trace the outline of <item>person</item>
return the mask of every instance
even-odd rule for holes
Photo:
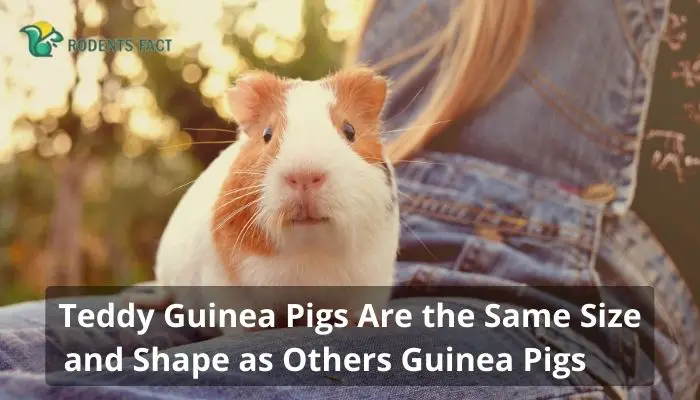
[[[556,385],[547,375],[534,373],[525,381],[463,381],[461,386],[419,387],[294,387],[289,375],[277,381],[281,386],[254,386],[254,378],[234,373],[206,377],[219,387],[153,387],[145,380],[142,386],[45,387],[39,346],[44,307],[42,302],[18,304],[0,310],[0,398],[92,396],[103,398],[361,398],[373,399],[434,398],[692,398],[700,380],[700,324],[694,303],[673,264],[647,227],[630,209],[635,190],[636,171],[657,50],[669,8],[669,0],[615,0],[604,2],[581,0],[384,0],[371,2],[358,38],[350,47],[348,63],[367,64],[392,79],[392,95],[385,114],[389,154],[396,166],[404,228],[396,271],[397,286],[482,286],[517,287],[525,286],[602,287],[616,285],[654,287],[654,322],[651,349],[621,340],[614,346],[631,348],[640,361],[653,359],[656,380],[636,386],[609,380],[595,366],[567,385]],[[311,343],[322,340],[292,330],[253,333],[242,338],[219,338],[190,343],[193,338],[172,336],[171,346],[191,346],[199,351],[281,348],[289,337],[296,335]],[[556,338],[536,336],[515,338],[501,331],[474,331],[451,339],[476,348],[510,348],[519,340],[557,344]],[[598,355],[602,366],[621,360],[600,341],[575,339]],[[377,342],[365,341],[354,352],[372,351]],[[478,299],[466,297],[450,300],[472,307]],[[517,303],[517,294],[506,291],[504,302]]]

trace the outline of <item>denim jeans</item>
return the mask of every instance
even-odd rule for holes
[[[401,351],[408,347],[428,348],[431,343],[442,342],[476,353],[497,347],[499,352],[517,354],[525,346],[540,346],[544,344],[559,347],[575,343],[585,349],[591,374],[568,378],[565,387],[549,373],[522,372],[508,375],[506,381],[491,375],[463,374],[459,383],[470,386],[351,387],[361,382],[348,373],[341,387],[298,386],[298,382],[315,382],[320,378],[308,370],[292,373],[279,369],[273,373],[257,374],[233,372],[222,373],[211,371],[200,373],[198,386],[161,386],[181,383],[176,375],[139,375],[139,386],[117,386],[129,380],[133,385],[135,374],[126,368],[120,373],[92,373],[82,376],[93,384],[99,382],[100,386],[72,386],[51,387],[46,385],[42,371],[44,367],[43,304],[39,302],[6,307],[0,311],[0,367],[0,393],[0,399],[31,398],[69,399],[76,398],[102,398],[168,399],[189,398],[213,399],[224,398],[292,398],[296,399],[355,398],[380,399],[433,398],[500,399],[512,396],[519,399],[564,398],[601,398],[671,398],[664,385],[644,386],[628,391],[603,386],[611,358],[597,350],[595,344],[569,335],[538,334],[534,329],[515,336],[507,330],[496,330],[477,326],[468,330],[435,330],[432,335],[388,329],[372,329],[354,328],[343,331],[347,335],[364,335],[361,340],[353,340],[352,348],[337,347],[338,342],[302,328],[263,332],[241,336],[226,336],[200,341],[194,329],[175,329],[166,325],[162,314],[157,314],[151,327],[143,337],[132,331],[121,331],[117,329],[102,329],[90,332],[76,331],[75,337],[63,339],[81,342],[92,352],[108,353],[120,344],[127,349],[157,345],[161,348],[176,348],[183,352],[239,354],[245,352],[277,354],[300,343],[316,348],[330,344],[336,352],[376,353],[378,340],[384,342],[381,351]],[[394,299],[393,305],[419,313],[425,304],[431,304],[431,298],[410,298]],[[483,301],[473,298],[439,299],[446,304],[461,308],[482,309]],[[104,296],[71,300],[83,308],[103,306],[114,298]],[[415,375],[398,370],[391,377],[395,380],[402,374],[405,381],[415,381]],[[479,280],[465,279],[465,285],[480,285]],[[72,375],[68,381],[74,384],[81,382]],[[276,383],[274,387],[252,386]],[[126,358],[125,365],[133,363],[134,359]],[[461,282],[449,280],[452,284]]]
[[[520,285],[654,286],[656,303],[656,365],[677,394],[693,392],[699,378],[693,367],[698,364],[698,314],[686,287],[669,259],[643,223],[631,212],[612,218],[605,215],[606,204],[584,199],[556,180],[536,177],[530,174],[467,156],[438,153],[428,153],[398,170],[402,202],[402,218],[405,228],[397,280],[403,284]]]
[[[27,303],[0,309],[0,371],[0,399],[25,398],[191,398],[360,398],[375,399],[436,398],[499,399],[513,396],[524,399],[559,398],[591,398],[664,399],[689,398],[697,383],[697,348],[692,339],[696,338],[697,319],[682,282],[640,221],[628,213],[610,222],[604,222],[604,204],[585,200],[557,182],[470,157],[432,153],[423,155],[417,162],[399,166],[402,214],[404,228],[400,258],[395,272],[399,286],[430,285],[495,286],[542,285],[651,285],[655,287],[657,324],[654,337],[657,378],[653,385],[613,389],[597,379],[594,367],[588,382],[571,382],[571,386],[554,386],[545,375],[527,375],[526,380],[534,386],[479,386],[506,382],[472,382],[473,386],[451,387],[243,387],[258,383],[254,377],[234,373],[205,375],[208,387],[165,387],[159,386],[119,387],[115,385],[125,376],[96,374],[93,379],[104,379],[113,385],[100,387],[47,387],[44,382],[43,302]],[[161,323],[161,327],[148,331],[158,333],[158,345],[211,353],[223,351],[280,351],[292,340],[321,345],[323,338],[302,329],[248,335],[244,338],[228,337],[197,341],[194,332],[172,330]],[[460,338],[448,339],[482,349],[499,347],[506,351],[516,346],[512,337],[494,332],[469,331]],[[521,335],[518,340],[560,345],[558,338],[533,334]],[[378,330],[376,339],[368,340],[353,352],[373,351],[385,332]],[[575,341],[598,355],[604,344],[579,339]],[[407,335],[391,338],[399,348],[420,339]],[[613,353],[599,356],[600,366],[619,361]],[[144,346],[153,345],[155,337],[134,337]],[[467,298],[461,300],[464,307],[476,307],[477,299]],[[281,374],[278,383],[283,386],[290,376]],[[638,344],[632,343],[635,353],[644,355]],[[82,301],[107,302],[108,297]],[[413,306],[418,310],[422,304],[419,299]],[[162,343],[164,331],[168,342]]]
[[[454,121],[430,150],[397,167],[403,226],[400,256],[396,271],[398,285],[551,285],[649,285],[655,288],[656,329],[654,337],[658,378],[652,386],[607,388],[600,383],[566,387],[547,387],[545,377],[536,377],[541,387],[368,387],[325,388],[293,387],[243,387],[249,378],[233,374],[225,376],[227,387],[151,387],[49,388],[43,385],[42,303],[32,303],[0,309],[0,370],[0,388],[5,388],[5,397],[88,398],[275,398],[402,399],[406,398],[523,399],[575,398],[684,399],[692,397],[700,378],[700,318],[687,289],[671,261],[647,227],[628,209],[634,194],[637,162],[656,51],[668,9],[668,0],[542,0],[538,6],[536,31],[521,67],[495,102],[470,121]],[[362,47],[362,60],[371,65],[438,31],[447,21],[457,0],[379,0]],[[387,117],[387,130],[404,129],[431,95],[431,71],[393,95]],[[288,335],[304,335],[303,331],[291,331],[257,334],[243,342],[235,338],[220,338],[190,345],[191,339],[173,331],[172,345],[196,346],[204,351],[243,346],[276,350]],[[465,335],[461,340],[477,347],[509,347],[511,338],[494,334]],[[408,60],[384,71],[397,80],[415,60]],[[601,187],[613,194],[595,194]],[[594,349],[598,344],[590,341],[584,345]],[[464,299],[466,305],[476,300]]]
[[[413,256],[399,274],[428,282],[502,280],[508,283],[566,285],[650,285],[655,287],[659,360],[677,396],[692,393],[700,377],[696,370],[700,359],[698,310],[675,266],[646,225],[629,209],[634,197],[639,159],[657,54],[671,0],[538,0],[533,35],[520,65],[500,95],[478,113],[451,122],[419,159],[400,166],[397,171],[402,197],[402,218],[411,228],[403,237]],[[382,62],[439,33],[448,23],[461,0],[378,0],[361,45],[360,61],[377,67],[397,82],[424,53],[417,52],[397,65],[382,66]],[[386,116],[388,130],[400,135],[433,96],[437,60],[421,75],[393,92]],[[416,265],[435,258],[422,249],[421,241],[430,243],[451,254],[439,262],[440,268]]]

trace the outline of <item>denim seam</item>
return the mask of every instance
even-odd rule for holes
[[[583,108],[574,104],[569,96],[555,83],[543,76],[543,74],[532,67],[532,76],[523,71],[520,71],[533,86],[540,85],[539,87],[550,96],[546,98],[550,100],[558,100],[562,102],[561,107],[568,109],[570,113],[577,115],[591,124],[594,128],[602,130],[605,133],[613,135],[620,141],[633,141],[630,135],[615,129],[614,127],[609,126]],[[578,128],[583,130],[585,127],[584,123],[579,122],[571,116],[571,118]],[[625,152],[624,145],[616,146],[612,144],[605,144],[605,145]]]
[[[470,211],[485,211],[489,209],[485,208],[470,206],[454,202],[449,202],[426,198],[418,199],[413,196],[409,196],[411,200],[411,204],[402,204],[402,211],[415,212],[425,216],[438,218],[448,222],[457,223],[468,226],[493,228],[499,232],[508,233],[512,233],[521,236],[545,239],[553,239],[545,235],[537,234],[528,230],[522,230],[510,229],[491,224],[484,224],[477,221],[468,221],[444,210]],[[580,248],[586,251],[592,251],[593,247],[588,247],[581,243],[581,232],[573,230],[569,231],[557,226],[560,232],[571,233],[576,234],[577,241],[571,241],[564,239],[555,239],[562,242],[570,244]],[[541,223],[528,218],[514,217],[501,213],[500,218],[505,217],[509,219],[525,222],[524,228],[529,226],[531,227],[533,223],[539,226],[554,227],[554,225]]]
[[[620,248],[618,248],[619,255],[625,258],[630,264],[634,265],[634,261],[629,251],[625,250],[624,247],[625,244],[615,239],[615,237],[606,233],[605,236],[613,243],[620,245]],[[641,278],[650,286],[654,287],[654,292],[662,297],[666,300],[677,297],[676,293],[669,294],[654,286],[655,282],[649,280],[645,274],[640,274]],[[681,314],[681,308],[676,308],[670,311],[675,311],[675,314]],[[677,289],[679,289],[688,292],[684,285]],[[666,312],[668,315],[672,315],[674,313],[669,313],[667,309]],[[679,274],[674,269],[674,274]],[[670,302],[668,303],[675,304],[675,302]],[[690,295],[687,292],[686,295]]]
[[[669,312],[667,308],[664,305],[660,304],[657,306],[662,309],[662,312],[666,315],[665,319],[669,326],[672,331],[670,332],[673,336],[673,339],[680,341],[678,344],[684,347],[689,347],[685,338],[685,334],[681,332],[682,330],[676,327],[673,320],[671,320],[668,316],[674,314]],[[676,362],[680,359],[682,359],[685,366],[688,367],[690,366],[682,352],[684,351],[679,351],[676,359],[671,362]],[[663,301],[668,299],[667,293],[662,292],[661,290],[655,287],[654,291]],[[653,285],[654,282],[652,282],[642,275],[642,279],[648,283],[646,284]],[[624,254],[620,254],[632,264],[633,264],[632,260]],[[668,303],[667,301],[664,302]]]
[[[591,255],[588,264],[588,268],[590,272],[592,277],[596,283],[598,287],[603,287],[602,281],[595,267],[597,258],[597,254],[599,254],[599,250],[602,236],[603,232],[602,225],[603,217],[603,213],[599,213],[598,215],[591,215],[589,210],[589,216],[593,218],[595,222],[595,226],[593,230],[594,233],[592,249],[591,250]]]
[[[653,7],[650,3],[651,0],[641,0],[643,4],[645,17],[647,23],[651,28],[654,33],[658,33],[659,32],[664,30],[659,28],[661,27],[655,25],[653,19]],[[662,22],[662,24],[660,26],[664,24]]]
[[[663,302],[658,302],[658,306],[663,312],[667,323],[672,331],[673,339],[680,342],[677,344],[687,349],[690,348],[687,338],[683,329],[676,326],[675,321],[669,316],[682,314],[680,308],[675,307],[671,310],[676,312],[670,312],[666,305],[677,305],[675,301],[668,300],[678,296],[674,293],[670,294],[655,286],[653,281],[649,280],[645,274],[640,273],[640,277],[649,285],[654,287],[654,293],[661,298]],[[677,357],[681,359],[684,366],[683,370],[688,369],[697,371],[691,376],[696,379],[700,378],[700,370],[692,369],[688,359],[685,355],[683,349],[679,349]],[[625,258],[630,264],[634,265],[634,261],[628,252],[621,247],[618,251],[618,255]],[[605,234],[605,236],[613,243],[623,246],[624,244],[614,239],[611,235]],[[680,289],[685,291],[685,287]]]
[[[601,281],[595,269],[595,263],[599,249],[600,238],[602,231],[602,213],[595,214],[590,210],[586,209],[584,213],[586,223],[593,222],[594,225],[592,230],[586,229],[586,227],[581,228],[582,233],[592,231],[593,236],[591,245],[588,251],[588,260],[584,260],[586,269],[591,273],[591,276],[595,281],[598,286],[602,286]],[[582,217],[582,223],[585,221]]]
[[[522,75],[528,83],[540,96],[548,105],[554,109],[582,134],[592,142],[601,147],[612,152],[616,155],[632,154],[633,150],[625,148],[622,146],[615,146],[614,144],[608,143],[592,134],[586,126],[571,114],[572,111],[565,110],[564,107],[549,95],[546,92],[543,88],[538,86],[532,78],[523,72],[521,72]]]
[[[656,32],[650,18],[640,18],[636,20],[622,19],[621,8],[618,0],[614,0],[627,38],[631,37],[633,31],[644,31],[638,36],[641,42],[641,50],[634,51],[640,68],[635,70],[635,76],[629,87],[633,89],[627,111],[628,115],[636,115],[637,119],[636,130],[637,134],[634,138],[635,149],[631,163],[626,167],[617,170],[616,176],[617,180],[629,178],[628,194],[622,198],[618,197],[611,208],[619,215],[629,210],[634,199],[638,178],[638,170],[641,156],[642,144],[645,134],[646,121],[652,95],[653,85],[653,74],[660,44],[660,32]],[[661,22],[664,28],[667,18],[670,1],[664,0],[665,8]],[[635,103],[641,110],[635,112],[629,108]],[[642,6],[645,13],[649,11],[648,7]],[[638,45],[636,40],[633,40],[635,47]],[[630,26],[634,21],[634,27]]]
[[[506,236],[510,234],[516,239],[532,239],[545,241],[554,246],[568,247],[559,255],[570,271],[572,278],[581,280],[584,274],[590,275],[597,253],[602,226],[604,203],[586,200],[550,180],[535,178],[527,174],[517,174],[500,166],[487,164],[474,168],[469,158],[453,163],[443,155],[429,153],[414,164],[407,164],[398,170],[402,190],[401,205],[402,212],[411,213],[476,230],[482,228]],[[480,204],[472,205],[474,201],[460,199],[463,189],[454,186],[456,177],[475,174],[479,176],[484,174],[515,189],[525,189],[525,197],[517,201],[517,205],[506,204],[504,210],[495,210],[487,204],[493,201],[484,194],[478,195]],[[537,204],[541,200],[555,206],[569,223],[563,224],[556,220],[535,220],[528,205]],[[505,240],[505,244],[514,247],[510,240]],[[464,193],[469,198],[477,194]],[[442,193],[446,199],[435,193]],[[483,183],[489,185],[488,180]]]
[[[669,325],[670,332],[679,347],[676,358],[668,362],[669,365],[678,362],[682,362],[683,368],[676,368],[669,371],[675,381],[687,382],[700,380],[700,370],[694,369],[685,354],[684,350],[690,350],[693,346],[688,346],[688,341],[684,329],[677,327],[670,315],[681,315],[682,310],[678,307],[674,308],[675,313],[670,313],[664,304],[668,304],[677,305],[675,301],[669,301],[668,299],[678,298],[677,294],[665,292],[655,287],[654,292],[665,302],[658,302],[661,311],[665,314],[665,318]],[[621,246],[618,251],[618,255],[624,258],[634,265],[634,263],[630,256],[628,251],[622,249],[624,244],[612,239],[610,235],[606,234],[607,238]],[[640,274],[640,277],[650,285],[655,286],[644,274]],[[681,286],[680,290],[687,291],[687,287]],[[694,371],[688,374],[687,371]]]
[[[532,221],[525,218],[518,218],[502,215],[508,218],[523,220],[523,230],[516,230],[504,228],[494,224],[488,224],[471,221],[460,218],[459,214],[469,207],[458,203],[454,203],[457,207],[449,203],[432,199],[426,199],[416,202],[413,197],[414,203],[410,205],[402,204],[402,212],[412,212],[425,217],[438,219],[450,223],[455,223],[460,225],[491,229],[500,233],[511,233],[520,237],[527,237],[553,241],[558,243],[572,245],[580,250],[564,252],[561,256],[569,262],[568,267],[576,276],[576,280],[580,281],[584,271],[591,272],[591,265],[595,263],[595,243],[590,247],[584,242],[585,238],[580,232],[571,231],[577,235],[577,240],[573,241],[558,237],[534,234]],[[584,224],[596,221],[596,217],[589,211],[583,213]],[[453,268],[463,269],[464,265],[456,263]],[[562,228],[558,228],[560,233],[568,231]],[[554,226],[547,224],[540,224],[540,226]]]
[[[581,197],[580,193],[563,190],[556,193],[550,193],[545,197],[540,197],[538,191],[530,191],[531,200],[547,200],[562,205],[569,206],[571,201],[579,202],[582,208],[588,208],[591,206],[596,206],[598,202],[587,200]],[[499,168],[493,169],[483,165],[471,165],[467,166],[460,164],[450,166],[466,174],[473,174],[474,171],[483,172],[488,174],[496,170],[496,174],[503,169]],[[425,178],[425,174],[430,171],[425,168],[420,168],[419,171],[410,171],[413,172],[405,176],[411,180],[402,184],[411,186],[414,184],[420,185],[420,189],[425,189],[428,185],[421,183]],[[500,174],[497,179],[526,190],[530,189],[517,180]],[[429,161],[423,161],[427,164],[442,165]],[[448,175],[443,179],[443,184],[447,183]],[[557,185],[553,185],[555,189],[562,189]],[[536,186],[535,182],[532,186]],[[548,185],[550,183],[545,181]]]
[[[595,118],[578,107],[573,107],[566,101],[567,97],[561,93],[557,94],[556,85],[536,76],[533,78],[521,71],[525,78],[539,95],[590,140],[598,145],[612,151],[615,155],[632,154],[632,161],[615,172],[615,179],[619,187],[626,186],[626,190],[608,206],[613,213],[620,215],[628,211],[633,201],[637,185],[637,171],[640,161],[642,144],[653,84],[654,61],[658,54],[660,33],[653,24],[650,5],[645,2],[634,5],[641,9],[640,21],[631,21],[624,14],[618,0],[613,0],[626,41],[637,64],[635,75],[630,82],[626,82],[625,87],[629,92],[623,96],[628,99],[628,106],[619,117],[630,116],[638,118],[636,134],[632,136],[612,129],[617,134],[621,134],[628,138],[631,148],[617,147],[589,132],[584,124],[569,113],[578,111],[581,117],[586,118],[592,123],[603,130],[612,130],[607,126],[601,123]],[[644,28],[639,40],[635,40],[632,34],[640,24]],[[665,1],[666,10],[662,19],[662,30],[667,22],[668,9],[670,2]],[[551,87],[546,90],[535,82],[541,81]],[[625,180],[630,180],[628,186],[620,183]],[[552,91],[553,98],[548,96],[547,91]],[[642,109],[633,111],[632,106]],[[634,27],[630,26],[634,22]]]
[[[565,191],[556,195],[549,193],[546,198],[540,197],[538,191],[531,191],[532,200],[541,200],[545,199],[559,204],[568,206],[570,201],[573,200],[577,202],[582,203],[583,207],[587,207],[591,204],[596,204],[598,203],[583,199],[580,195],[580,190],[577,192]],[[488,173],[490,172],[489,168],[472,165],[468,167],[461,165],[456,166],[467,175],[477,171]],[[498,179],[527,190],[529,189],[516,180],[505,176],[499,176]]]
[[[470,245],[465,238],[465,240],[459,254],[456,260],[450,269],[465,272],[474,272],[471,262],[472,260],[468,253],[471,250],[483,250],[484,248],[482,244]],[[575,281],[579,282],[583,273],[588,270],[584,267],[580,267],[580,265],[586,265],[585,256],[579,255],[573,255],[568,253],[561,256],[568,258],[566,259],[572,264],[568,266],[571,273],[575,274]],[[493,265],[497,265],[499,260],[502,256],[502,253],[496,252],[492,257],[495,261]],[[517,252],[517,249],[515,249],[507,243],[503,243],[504,246]],[[485,241],[489,239],[476,236]]]
[[[642,72],[648,80],[651,78],[650,72],[643,56],[642,49],[640,49],[639,45],[635,39],[631,29],[630,28],[630,21],[624,14],[624,9],[618,0],[611,0],[614,4],[615,8],[621,28],[624,32],[624,37],[628,47],[628,49],[634,57],[639,65]],[[641,6],[644,7],[643,3]]]
[[[648,79],[646,90],[644,103],[640,115],[637,128],[639,134],[635,141],[636,149],[632,166],[633,173],[631,174],[630,195],[627,200],[620,205],[620,215],[630,209],[634,200],[636,190],[638,183],[638,171],[641,160],[642,147],[645,135],[647,119],[651,103],[651,98],[653,93],[654,73],[656,69],[656,63],[661,45],[661,36],[666,29],[668,23],[670,10],[670,0],[664,0],[664,9],[663,16],[659,29],[651,34],[646,45],[652,47],[648,54],[648,63],[651,64],[650,71],[651,75]]]

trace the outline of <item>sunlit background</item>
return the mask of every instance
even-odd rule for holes
[[[40,297],[48,284],[128,284],[149,278],[158,239],[175,204],[198,173],[233,137],[233,133],[215,129],[235,129],[222,95],[239,73],[251,68],[263,68],[281,75],[316,79],[338,66],[346,40],[356,31],[365,0],[0,0],[0,151],[0,304]],[[171,50],[165,54],[130,52],[68,52],[69,38],[96,38],[171,39]],[[65,38],[48,58],[31,57],[22,27],[42,20],[50,22]]]

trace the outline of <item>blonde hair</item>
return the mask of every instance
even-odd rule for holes
[[[392,86],[396,90],[409,83],[422,73],[439,57],[439,65],[433,93],[426,106],[408,128],[388,145],[388,156],[394,162],[408,158],[423,147],[440,132],[446,123],[486,105],[502,88],[514,71],[525,50],[534,19],[535,0],[463,0],[451,14],[451,18],[443,30],[415,45],[372,66],[380,72],[423,53],[422,57]],[[376,4],[376,0],[369,0],[357,39],[349,45],[347,62],[351,64],[357,63],[361,43],[372,11]]]

